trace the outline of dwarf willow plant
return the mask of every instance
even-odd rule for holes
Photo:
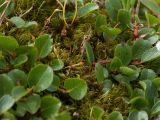
[[[160,12],[160,8],[156,1],[146,0],[111,0],[103,1],[93,0],[89,2],[86,2],[82,0],[57,0],[57,1],[62,9],[55,9],[49,19],[57,12],[62,12],[61,17],[64,22],[65,27],[69,27],[68,21],[72,24],[77,20],[79,20],[96,10],[98,10],[92,15],[96,16],[95,29],[95,33],[98,38],[102,38],[107,41],[116,40],[119,42],[114,49],[113,57],[106,61],[98,61],[94,54],[94,50],[90,42],[91,41],[85,41],[84,46],[86,53],[87,61],[90,67],[94,66],[94,75],[97,80],[97,84],[103,87],[104,97],[112,90],[112,88],[116,82],[126,87],[128,91],[128,98],[124,98],[125,102],[130,106],[129,115],[127,116],[123,116],[120,111],[112,111],[108,116],[108,120],[122,120],[126,119],[131,120],[143,120],[156,119],[160,112],[160,101],[159,96],[160,84],[158,75],[160,71],[160,45],[159,38],[160,28],[159,26],[160,22],[159,18]],[[63,95],[67,95],[74,100],[82,100],[86,95],[88,88],[87,82],[81,78],[77,77],[63,79],[59,74],[64,68],[65,64],[60,58],[51,56],[55,53],[53,49],[54,41],[50,34],[42,34],[30,42],[25,45],[21,45],[13,36],[8,36],[4,34],[0,34],[0,81],[1,85],[0,90],[0,119],[9,119],[13,120],[25,117],[29,115],[29,119],[71,120],[72,119],[68,109],[62,106],[64,102],[55,95],[58,93],[62,93]],[[36,21],[26,21],[20,16],[14,16],[7,20],[8,22],[13,24],[17,29],[29,30],[39,25]],[[14,0],[0,0],[0,25],[4,19],[4,18],[12,13],[14,6]],[[90,119],[103,120],[105,112],[99,105],[93,105],[90,110]],[[68,11],[66,5],[74,4],[74,10]],[[130,32],[129,37],[123,38],[126,34],[126,32]]]
[[[0,48],[1,52],[0,63],[0,68],[1,72],[6,70],[7,72],[0,74],[0,80],[1,84],[0,91],[0,115],[4,115],[9,114],[14,117],[24,117],[27,113],[36,114],[39,110],[42,118],[47,119],[52,117],[53,119],[62,120],[63,117],[67,117],[70,120],[70,115],[67,111],[59,112],[62,104],[60,100],[54,96],[50,95],[43,96],[39,95],[46,91],[52,93],[59,90],[62,86],[60,84],[60,77],[55,74],[65,66],[62,60],[58,58],[54,58],[49,64],[44,64],[40,61],[47,57],[52,51],[53,41],[50,35],[46,34],[40,36],[35,40],[34,44],[23,46],[19,45],[16,39],[12,37],[8,36],[0,35]],[[87,85],[85,80],[77,78],[69,78],[64,81],[64,90],[66,94],[69,94],[73,99],[77,100],[81,100],[85,95],[87,91]],[[27,66],[28,72],[22,69]],[[7,60],[6,56],[10,56],[8,55],[12,56]]]
[[[159,32],[159,27],[160,21],[158,17],[160,10],[160,6],[154,1],[146,0],[135,1],[137,0],[108,0],[104,8],[107,12],[108,16],[102,13],[97,16],[96,25],[96,31],[99,36],[103,35],[103,36],[107,41],[109,40],[118,39],[118,35],[127,30],[132,30],[132,35],[128,41],[122,40],[121,39],[121,43],[115,46],[113,58],[105,65],[100,61],[95,64],[95,75],[97,79],[97,83],[102,84],[104,88],[104,94],[108,93],[111,90],[114,83],[116,81],[126,87],[129,95],[127,99],[125,98],[126,103],[130,105],[130,109],[129,116],[124,116],[118,111],[114,111],[109,114],[108,120],[122,120],[126,119],[131,120],[142,120],[156,119],[160,113],[159,88],[160,87],[158,73],[159,75],[159,67],[160,63],[158,62],[160,57]],[[86,50],[88,62],[90,64],[96,63],[95,62],[93,50],[90,45],[86,45]],[[139,13],[142,9],[146,9],[142,14],[146,17],[141,19],[141,14]],[[143,69],[144,65],[153,69],[144,68]],[[137,14],[133,14],[133,11],[136,9]],[[110,21],[108,25],[107,17],[109,17]],[[139,24],[143,24],[143,26],[135,27]],[[137,83],[140,85],[136,86],[133,84]],[[97,120],[102,118],[96,118]],[[152,10],[153,14],[150,13]]]

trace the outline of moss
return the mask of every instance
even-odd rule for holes
[[[110,91],[108,95],[103,97],[104,98],[100,100],[103,104],[105,106],[103,106],[106,111],[106,112],[111,113],[113,111],[120,111],[124,116],[128,114],[128,105],[129,104],[125,103],[124,98],[128,96],[128,95],[127,91],[125,87],[120,85],[116,85],[116,87],[115,85],[111,91]]]

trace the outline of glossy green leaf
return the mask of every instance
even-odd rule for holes
[[[107,81],[106,79],[103,83],[103,90],[106,94],[107,93],[111,90],[113,85],[112,81],[107,79]]]
[[[12,51],[19,47],[18,43],[15,38],[14,38],[10,36],[0,36],[0,50],[8,51]]]
[[[131,13],[128,11],[124,9],[122,9],[118,11],[118,14],[117,18],[120,23],[120,26],[125,29],[126,27],[130,26],[131,20]]]
[[[46,34],[44,35],[42,35],[38,37],[35,41],[35,47],[37,47],[39,55],[40,58],[44,58],[49,55],[49,54],[52,50],[52,40],[50,36],[51,35]]]
[[[32,114],[35,114],[38,110],[40,107],[41,103],[41,99],[39,95],[35,94],[32,95],[28,97],[27,98],[24,102],[20,102],[19,104],[27,111]]]
[[[143,5],[144,5],[157,15],[159,15],[160,13],[160,8],[158,4],[153,0],[140,0]]]
[[[112,6],[110,2],[107,2],[105,6],[105,9],[109,16],[111,20],[116,21],[117,21],[117,13],[118,13]]]
[[[156,77],[156,73],[151,69],[148,69],[144,68],[141,72],[140,77],[141,80],[152,80]]]
[[[148,103],[147,104],[147,100],[143,97],[139,96],[138,97],[132,98],[129,103],[131,104],[133,108],[138,109],[142,109],[146,107]]]
[[[112,60],[110,65],[109,68],[111,71],[115,71],[119,70],[119,69],[122,65],[122,64],[121,60],[117,57],[115,56]]]
[[[43,98],[42,96],[41,103],[41,112],[43,117],[46,118],[50,118],[51,116],[52,115],[56,115],[58,113],[61,106],[61,104],[60,100],[55,97],[49,96],[44,96]]]
[[[90,65],[92,65],[92,64],[95,60],[95,59],[92,47],[90,44],[91,43],[86,42],[85,44],[85,48],[87,56],[87,60]]]
[[[106,17],[105,15],[99,14],[96,19],[96,28],[95,28],[98,33],[101,33],[101,29],[99,28],[103,25],[106,25],[107,24]]]
[[[16,116],[12,113],[8,111],[3,114],[3,118],[1,119],[12,120],[16,120]]]
[[[93,106],[91,110],[91,113],[94,119],[97,120],[102,120],[102,117],[104,113],[104,110],[101,108],[97,106]]]
[[[159,40],[159,36],[158,35],[154,35],[152,36],[147,39],[150,43],[150,44],[154,44]]]
[[[143,53],[147,50],[152,47],[152,45],[149,41],[143,40],[139,40],[135,41],[135,42],[132,49],[133,57],[135,59],[140,59]]]
[[[23,54],[21,55],[19,55],[15,60],[11,61],[11,64],[15,66],[16,67],[18,67],[22,65],[27,62],[28,58],[27,55]]]
[[[15,102],[13,98],[9,95],[4,95],[4,96],[0,98],[0,115],[7,111],[8,110],[13,106]]]
[[[28,79],[28,83],[30,87],[35,86],[34,90],[37,92],[40,92],[48,88],[51,84],[53,80],[53,71],[51,67],[47,65],[40,64],[36,66],[29,72]]]
[[[17,104],[15,111],[16,116],[20,117],[24,117],[27,111],[25,109],[21,104],[20,102],[15,103]]]
[[[95,3],[89,3],[79,9],[78,12],[78,16],[79,18],[84,16],[93,11],[99,9],[99,6]]]
[[[105,9],[109,16],[111,20],[115,21],[113,22],[117,21],[117,16],[118,12],[117,8],[115,8],[113,7],[113,3],[110,3],[115,1],[111,0],[110,0],[106,3],[105,8]],[[120,5],[119,3],[118,5]],[[116,1],[117,1],[118,0],[116,0]]]
[[[109,0],[109,2],[113,8],[117,10],[122,9],[122,5],[120,0]]]
[[[68,91],[70,96],[74,99],[76,100],[80,100],[84,97],[87,92],[87,85],[86,81],[81,79],[75,78],[69,78],[65,80],[64,83],[64,88]]]
[[[154,26],[160,23],[160,19],[159,19],[153,15],[148,13],[144,14],[146,15],[147,23],[148,21],[148,26]]]
[[[117,28],[112,28],[105,25],[104,25],[100,27],[101,31],[104,32],[108,39],[109,38],[114,39],[117,35],[121,33],[121,29]]]
[[[144,36],[149,37],[153,36],[156,32],[155,29],[151,28],[143,28],[139,30],[139,36]]]
[[[54,73],[53,78],[53,80],[51,85],[50,86],[47,90],[51,92],[53,92],[57,90],[59,88],[60,84],[60,78],[56,75]]]
[[[14,101],[17,101],[29,93],[27,92],[29,91],[25,90],[26,89],[22,86],[17,86],[13,88],[11,93],[12,97],[16,100]]]
[[[160,101],[157,101],[154,105],[151,110],[151,114],[154,115],[152,116],[159,115],[160,111]]]
[[[29,21],[31,22],[26,22],[26,25],[25,23],[24,28],[33,28],[38,26],[38,23],[35,21]]]
[[[160,53],[156,47],[152,47],[154,48],[149,48],[151,49],[147,50],[142,54],[141,59],[142,62],[147,62],[157,59],[159,56],[160,58]]]
[[[157,89],[160,90],[160,78],[158,77],[154,79],[153,78],[152,82]]]
[[[105,78],[104,73],[104,68],[100,63],[96,63],[95,68],[95,74],[98,82],[101,83],[103,82]]]
[[[1,59],[0,57],[0,69],[3,69],[8,66],[6,65],[8,64],[6,60],[4,60],[6,59],[2,57]]]
[[[20,17],[15,16],[11,18],[10,21],[11,22],[18,28],[23,28],[25,24],[25,21]]]
[[[154,104],[154,98],[157,97],[158,93],[156,92],[158,92],[156,88],[152,82],[151,80],[144,80],[146,81],[141,81],[140,84],[144,89],[145,90],[145,94],[146,98],[148,101],[150,107],[152,107]]]
[[[132,110],[129,115],[128,119],[131,120],[148,120],[148,113],[147,115],[146,111],[144,111]]]
[[[130,46],[128,44],[124,43],[125,44],[118,44],[115,49],[114,56],[115,58],[115,56],[119,58],[122,62],[122,64],[127,65],[131,62],[132,58],[132,50]]]
[[[26,46],[21,46],[17,49],[16,50],[17,55],[26,54],[28,58],[27,64],[29,67],[33,67],[31,66],[35,65],[35,63],[38,57],[38,51],[36,47]]]
[[[113,112],[109,114],[108,119],[109,120],[123,120],[123,117],[121,113],[117,111],[113,111]]]
[[[139,88],[135,88],[133,91],[132,98],[141,97],[145,97],[145,91],[144,90]]]
[[[64,66],[64,64],[62,60],[60,59],[53,59],[51,65],[52,69],[55,71],[61,70]]]
[[[120,69],[119,69],[121,73],[127,76],[132,76],[136,74],[138,72],[132,69],[133,68],[125,67],[126,66],[122,67],[124,66],[120,67]]]
[[[71,120],[71,116],[69,112],[64,111],[64,112],[58,114],[58,116],[56,116],[56,120]]]
[[[14,82],[24,86],[28,85],[27,84],[27,76],[25,72],[18,69],[15,69],[11,70],[8,74],[8,75]]]
[[[14,86],[14,83],[10,77],[5,74],[1,74],[0,77],[0,86],[1,84],[0,91],[0,97],[1,97],[6,94],[10,94]]]

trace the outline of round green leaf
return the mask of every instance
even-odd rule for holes
[[[73,78],[69,78],[65,80],[64,83],[64,88],[68,90],[66,91],[68,91],[70,96],[74,99],[77,100],[81,100],[85,95],[87,91],[87,86],[86,81],[82,80],[83,79]]]
[[[1,97],[6,94],[10,94],[14,86],[14,82],[10,79],[10,77],[5,74],[1,74],[0,77],[0,85],[1,83],[0,92],[0,97]]]
[[[11,93],[12,97],[16,100],[14,101],[17,101],[26,95],[27,95],[28,92],[27,92],[23,86],[17,86],[13,88]]]
[[[119,58],[121,60],[122,64],[127,65],[129,64],[132,59],[132,50],[130,46],[128,44],[124,43],[122,44],[118,44],[115,49],[114,56],[115,56]]]
[[[129,103],[132,104],[133,107],[137,109],[142,109],[148,105],[146,104],[148,104],[146,99],[143,97],[140,96],[136,97],[132,99],[131,99]]]
[[[145,51],[146,50],[150,48],[151,48],[152,44],[148,41],[144,40],[137,40],[134,44],[132,49],[133,53],[133,58],[136,59],[140,59],[142,55]]]
[[[102,117],[104,113],[104,110],[101,108],[97,106],[93,106],[95,107],[92,107],[91,112],[92,115],[95,120],[102,120]]]
[[[159,36],[158,35],[154,35],[152,36],[147,39],[149,43],[153,45],[154,44],[159,40]]]
[[[146,79],[151,80],[152,80],[156,77],[156,73],[151,69],[147,69],[145,68],[141,71],[140,78],[142,80],[148,80]]]
[[[11,61],[12,65],[15,65],[13,66],[18,67],[27,62],[28,58],[27,56],[22,54],[23,55],[19,55],[15,60]]]
[[[32,95],[28,97],[27,97],[26,101],[18,103],[20,104],[18,105],[20,105],[27,111],[32,114],[35,114],[38,110],[40,108],[41,100],[40,96],[36,94],[34,94]]]
[[[55,97],[49,96],[44,96],[41,100],[41,112],[43,117],[46,118],[50,118],[52,114],[53,115],[56,115],[58,112],[61,106],[61,104],[60,100]]]
[[[112,88],[113,83],[112,82],[111,80],[105,80],[103,83],[103,90],[105,93],[109,92]]]
[[[99,28],[104,32],[104,34],[105,38],[114,39],[115,39],[117,35],[121,33],[121,29],[117,28],[107,27],[109,26],[103,25]]]
[[[27,76],[25,72],[18,69],[15,69],[11,70],[8,74],[8,75],[14,82],[24,86],[28,85],[27,84]]]
[[[109,113],[108,120],[123,120],[123,117],[121,113],[117,111],[113,111],[110,115]]]
[[[15,38],[14,38],[10,36],[0,36],[0,50],[8,51],[12,51],[19,47],[18,43]]]
[[[148,113],[147,115],[146,111],[141,111],[133,110],[129,115],[129,120],[148,120]]]
[[[38,37],[35,41],[35,47],[37,47],[39,55],[40,58],[44,58],[44,57],[48,56],[48,55],[52,50],[52,40],[50,36],[51,35],[46,34],[44,35],[42,35]]]
[[[56,75],[54,73],[53,78],[53,80],[51,85],[50,86],[47,90],[51,92],[53,92],[57,90],[59,88],[60,84],[60,78]]]
[[[157,15],[159,15],[160,13],[160,8],[158,4],[159,3],[154,2],[156,1],[148,0],[140,0],[143,5],[144,5]]]
[[[112,60],[110,65],[109,68],[111,71],[115,71],[119,70],[119,69],[122,65],[122,64],[121,60],[117,57],[115,56]]]
[[[8,111],[3,114],[3,118],[1,119],[10,120],[16,120],[16,116],[12,113]]]
[[[35,21],[31,21],[29,22],[25,22],[27,23],[23,26],[26,28],[33,28],[38,26],[38,23]]]
[[[120,67],[120,69],[119,69],[121,73],[127,76],[132,76],[136,74],[137,72],[131,68],[127,67],[123,66],[125,67]]]
[[[154,79],[152,80],[154,81],[152,81],[155,87],[159,90],[160,90],[160,78],[159,77]]]
[[[147,50],[142,54],[141,59],[142,62],[146,62],[151,61],[159,57],[160,57],[160,53],[158,49],[156,47],[152,47],[154,48],[149,48],[151,49]]]
[[[30,87],[35,86],[35,90],[36,92],[40,92],[48,88],[51,84],[53,80],[53,71],[51,67],[47,65],[40,64],[36,66],[29,72],[28,79],[28,83]]]
[[[17,55],[19,55],[26,54],[28,58],[28,63],[27,61],[28,66],[33,67],[31,66],[35,65],[35,63],[38,57],[38,51],[36,47],[26,46],[21,46],[17,49],[16,50]]]
[[[7,111],[8,110],[13,106],[15,102],[13,98],[9,95],[4,95],[4,96],[0,98],[0,115]]]
[[[60,59],[54,59],[53,61],[52,59],[52,62],[51,66],[54,71],[56,71],[61,70],[64,66],[64,64],[62,60]]]
[[[160,101],[157,101],[154,105],[151,110],[151,114],[154,115],[152,116],[159,115],[160,111]]]
[[[154,26],[160,23],[160,19],[151,14],[150,14],[146,12],[146,14],[145,15],[149,26]]]
[[[150,37],[154,35],[156,32],[156,30],[152,28],[150,28],[146,27],[148,28],[143,28],[139,30],[139,36],[141,36],[145,35],[146,37]]]
[[[131,13],[127,10],[123,9],[119,9],[121,10],[118,10],[118,14],[117,18],[120,23],[120,26],[124,29],[130,25],[131,21]]]
[[[11,22],[18,28],[23,28],[25,24],[25,21],[20,17],[13,17],[10,19],[10,23]]]
[[[56,115],[56,120],[71,120],[71,116],[69,112],[63,111],[65,112],[60,113],[57,117]]]
[[[93,11],[99,8],[99,6],[95,3],[89,3],[79,9],[78,10],[78,16],[79,18],[84,16]]]

